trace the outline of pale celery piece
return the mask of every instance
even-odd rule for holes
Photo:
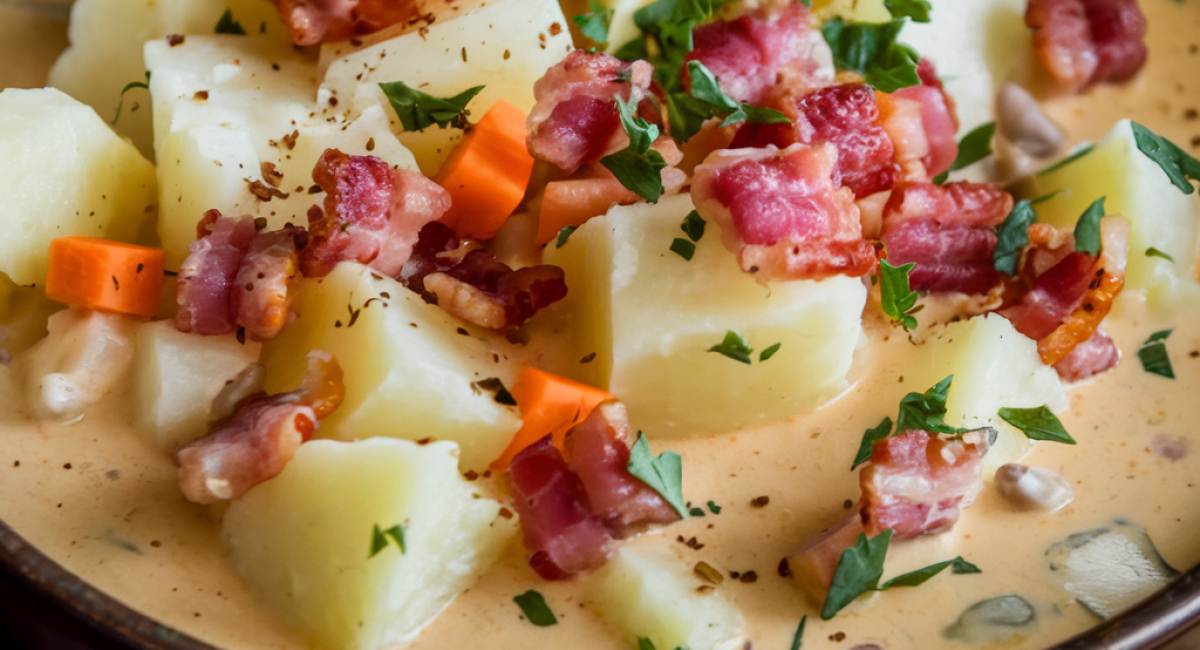
[[[992,427],[1000,434],[984,458],[983,477],[990,479],[1000,465],[1018,460],[1032,445],[1022,432],[1001,419],[998,414],[1000,408],[1035,408],[1043,405],[1056,413],[1064,411],[1070,404],[1055,370],[1041,363],[1035,342],[1015,330],[1007,319],[994,313],[948,324],[941,331],[933,330],[922,345],[914,364],[904,371],[904,383],[922,391],[949,375],[954,375],[947,401],[945,422],[951,426],[969,429]]]
[[[424,28],[343,55],[340,51],[344,44],[325,45],[321,60],[329,62],[323,76],[322,93],[331,95],[352,114],[374,105],[389,105],[378,84],[399,81],[435,97],[450,97],[476,86],[486,86],[468,106],[472,120],[478,120],[500,98],[527,112],[534,106],[533,84],[573,49],[566,19],[557,3],[540,0],[502,0],[489,2],[450,21],[438,21]],[[462,130],[432,126],[419,133],[399,133],[400,141],[411,150],[424,173],[433,176],[462,135]],[[386,109],[397,132],[403,129],[390,108]]]
[[[1039,220],[1060,227],[1072,227],[1089,204],[1104,195],[1106,213],[1123,215],[1131,221],[1126,287],[1145,291],[1150,305],[1158,309],[1174,309],[1200,306],[1200,285],[1195,280],[1198,241],[1197,224],[1200,219],[1200,194],[1186,195],[1176,188],[1158,165],[1138,149],[1130,122],[1123,119],[1089,152],[1057,169],[1035,176],[1031,187],[1024,191],[1029,197],[1056,194],[1034,206]],[[1170,255],[1174,261],[1144,254],[1151,247]]]
[[[1104,618],[1110,618],[1130,608],[1168,584],[1179,572],[1166,563],[1143,528],[1130,522],[1118,520],[1109,526],[1072,535],[1047,549],[1046,555],[1051,570],[1070,594],[1091,611]]]
[[[494,376],[511,388],[518,370],[511,358],[512,346],[502,339],[461,321],[396,282],[353,262],[343,262],[324,278],[302,280],[292,306],[298,317],[264,347],[262,362],[267,370],[267,392],[272,393],[293,390],[303,378],[308,351],[321,349],[335,356],[344,371],[345,401],[321,425],[316,436],[350,440],[381,436],[418,440],[426,438],[455,441],[461,446],[463,469],[482,470],[503,451],[521,424],[516,408],[495,402],[494,394],[474,384]]]
[[[323,440],[305,443],[279,475],[259,485],[231,504],[223,522],[223,536],[237,570],[268,605],[314,646],[342,650],[376,650],[414,639],[418,632],[493,563],[516,530],[515,520],[500,517],[501,504],[483,496],[458,473],[455,444],[440,441],[423,446],[409,441],[377,438],[353,443]],[[381,549],[373,543],[375,529],[389,530],[398,525],[403,532],[404,550],[391,537]]]
[[[110,393],[120,389],[130,367],[134,352],[134,341],[139,323],[137,317],[73,308],[58,312],[48,319],[48,335],[27,351],[16,361],[25,379],[25,395],[30,413],[38,419],[72,420],[83,415],[85,409]]]
[[[720,432],[781,419],[810,409],[841,388],[861,333],[861,316],[867,292],[861,279],[839,276],[820,281],[795,281],[761,284],[739,268],[735,256],[724,247],[715,228],[696,243],[696,254],[690,262],[668,250],[673,239],[681,235],[680,224],[693,207],[689,196],[679,195],[651,204],[617,207],[577,229],[562,248],[546,247],[546,262],[564,267],[569,292],[560,311],[568,322],[566,329],[575,360],[596,353],[590,364],[574,364],[574,377],[608,390],[628,405],[631,419],[651,437],[683,437]],[[729,330],[738,333],[753,349],[751,365],[708,350],[722,342]],[[768,360],[760,361],[761,352],[778,343],[780,347]]]
[[[209,35],[188,37],[175,47],[160,39],[145,44],[145,61],[152,74],[150,83],[154,96],[155,141],[162,208],[158,224],[169,269],[178,269],[196,235],[196,224],[208,208],[233,216],[248,214],[266,219],[269,228],[307,224],[307,209],[323,200],[324,194],[309,194],[316,162],[327,148],[336,148],[347,154],[376,156],[399,168],[416,169],[412,156],[390,132],[382,106],[366,107],[353,122],[327,103],[317,106],[316,64],[286,43],[256,36]],[[264,178],[263,164],[269,164],[281,179]],[[274,191],[266,200],[252,192],[252,183],[258,183],[259,193]]]
[[[105,238],[134,243],[153,243],[152,226],[157,204],[154,166],[142,157],[134,147],[111,130],[91,108],[54,89],[7,89],[0,93],[0,179],[0,221],[5,227],[0,243],[0,271],[18,285],[43,287],[46,277],[50,240],[64,236],[84,236]]]
[[[141,324],[136,337],[133,370],[133,398],[135,406],[135,426],[151,444],[169,452],[206,434],[213,400],[227,384],[257,360],[262,345],[251,340],[240,344],[234,334],[205,336],[179,332],[170,320]]]
[[[640,546],[626,545],[621,548],[607,564],[594,575],[587,578],[584,587],[584,601],[625,640],[628,647],[637,647],[637,638],[648,638],[656,648],[687,648],[691,650],[725,650],[741,646],[744,628],[743,614],[716,589],[696,577],[685,560]]]

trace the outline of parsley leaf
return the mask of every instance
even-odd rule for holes
[[[743,102],[738,109],[725,118],[719,126],[724,127],[739,123],[762,124],[789,124],[793,121],[783,113],[774,109],[763,107],[755,107]]]
[[[693,28],[709,19],[725,0],[657,0],[633,13],[633,22],[642,31],[643,36],[621,46],[613,54],[623,61],[646,60],[655,66],[655,77],[668,93],[675,93],[682,90],[681,72],[686,56],[693,48]]]
[[[1173,328],[1156,332],[1149,337],[1138,351],[1138,356],[1145,372],[1159,375],[1171,379],[1175,377],[1165,345],[1165,341],[1173,331]]]
[[[953,376],[949,375],[923,393],[911,392],[901,399],[895,430],[900,433],[911,429],[922,430],[932,433],[961,433],[967,430],[947,425],[943,419],[947,411],[946,403]]]
[[[473,383],[481,389],[494,393],[494,401],[500,404],[510,406],[517,406],[517,402],[510,392],[505,387],[501,379],[496,377],[490,377]]]
[[[706,516],[702,508],[696,507],[690,507],[689,510],[689,515],[693,517],[701,517]]]
[[[627,467],[629,473],[641,480],[661,495],[683,518],[687,518],[688,514],[682,492],[682,457],[676,452],[666,451],[656,457],[652,453],[644,434],[639,431],[638,438],[632,447]]]
[[[444,129],[448,126],[461,129],[466,127],[468,113],[466,106],[485,86],[473,87],[453,97],[447,98],[437,98],[412,88],[403,82],[379,83],[379,85],[401,122],[405,131],[421,131],[435,124]]]
[[[1105,215],[1104,204],[1106,197],[1101,197],[1095,201],[1087,208],[1079,219],[1074,230],[1075,246],[1077,251],[1085,252],[1094,257],[1098,255],[1101,247],[1100,220]]]
[[[1167,175],[1171,182],[1185,194],[1191,194],[1196,190],[1188,180],[1200,180],[1200,161],[1188,154],[1168,140],[1154,133],[1144,126],[1136,122],[1131,123],[1135,140],[1139,150],[1156,163]]]
[[[726,334],[722,342],[709,348],[707,352],[716,352],[735,360],[739,361],[748,365],[752,363],[750,355],[754,349],[738,334],[730,329]]]
[[[513,598],[514,602],[518,605],[527,620],[535,626],[544,627],[558,624],[558,620],[545,601],[544,597],[538,592],[532,589]]]
[[[926,23],[930,22],[930,16],[931,6],[929,0],[884,0],[885,6],[891,15],[895,18],[907,17],[918,23]]]
[[[922,584],[948,567],[951,567],[952,573],[959,574],[982,573],[978,567],[959,556],[951,560],[941,562],[910,572],[903,574],[885,582],[879,589],[884,590],[896,587],[910,587]]]
[[[1044,175],[1055,171],[1080,158],[1089,153],[1094,149],[1094,145],[1087,145],[1070,154],[1061,160],[1040,171],[1035,175],[1039,176]]]
[[[572,233],[578,229],[578,226],[567,226],[562,228],[557,235],[556,242],[556,248],[562,248],[567,242]]]
[[[803,616],[800,621],[794,634],[790,648],[790,650],[800,650],[802,643],[802,639],[806,624],[807,616]]]
[[[1034,408],[1023,409],[1015,408],[1003,408],[999,409],[998,415],[1007,422],[1022,431],[1028,439],[1050,441],[1073,445],[1077,442],[1070,436],[1056,416],[1045,406]]]
[[[579,26],[581,34],[600,45],[607,44],[609,27],[614,13],[613,9],[609,9],[596,0],[589,0],[588,5],[590,12],[574,16],[572,20]]]
[[[948,170],[934,178],[934,183],[941,184],[946,181],[950,172],[965,168],[993,154],[992,143],[996,128],[996,121],[983,124],[965,135],[959,143],[956,159]]]
[[[997,230],[997,242],[993,256],[993,265],[995,270],[1010,276],[1016,275],[1018,262],[1022,251],[1028,242],[1028,231],[1031,225],[1037,221],[1037,217],[1032,207],[1032,201],[1028,199],[1022,199],[1016,203]]]
[[[1174,263],[1174,260],[1172,256],[1154,247],[1146,248],[1145,255],[1148,257],[1158,257],[1169,261]]]
[[[400,525],[398,524],[382,532],[386,535],[392,538],[395,542],[400,550],[401,554],[406,554],[405,529]]]
[[[713,117],[725,118],[720,127],[744,122],[762,124],[791,123],[790,118],[775,109],[755,107],[743,102],[739,104],[723,93],[715,76],[700,61],[690,61],[687,65],[690,82],[690,92],[671,93],[668,98],[668,109],[672,136],[678,140],[685,142],[697,133],[705,121]]]
[[[833,577],[821,611],[821,619],[828,620],[865,592],[877,590],[883,571],[883,566],[889,543],[894,531],[889,528],[869,540],[864,532],[859,534],[856,544],[843,551]]]
[[[368,559],[372,558],[387,547],[388,543],[388,539],[377,523],[373,528]]]
[[[855,469],[860,465],[870,459],[874,443],[888,437],[892,430],[892,420],[886,416],[879,425],[874,428],[865,431],[858,451],[852,464],[851,471]]]
[[[765,349],[760,353],[759,360],[761,362],[768,360],[780,349],[782,344],[781,342],[778,342]]]
[[[719,515],[722,509],[722,507],[715,504],[715,502],[711,500],[707,501],[707,506],[710,512],[715,515]]]
[[[915,306],[919,295],[910,289],[909,280],[909,275],[916,264],[911,262],[897,267],[890,264],[885,260],[880,260],[880,285],[881,305],[884,312],[890,319],[893,326],[903,327],[906,331],[915,327],[919,324],[913,315],[922,308]]]
[[[122,90],[119,96],[119,102],[116,108],[114,119],[108,124],[115,125],[119,119],[122,110],[125,94],[132,89],[139,88],[149,91],[150,71],[145,72],[146,81],[142,82],[136,81],[128,83]]]
[[[846,22],[838,17],[823,23],[822,33],[832,50],[835,63],[838,68],[855,71],[863,75],[866,82],[881,91],[890,93],[902,88],[921,84],[916,68],[920,57],[913,49],[898,42],[897,37],[906,22],[906,18],[897,18],[885,23],[870,23]]]
[[[247,34],[239,22],[233,19],[232,11],[228,8],[220,17],[215,27],[215,34],[243,35]]]
[[[696,210],[692,210],[685,218],[681,224],[681,229],[692,241],[697,242],[702,238],[705,232],[706,222],[703,218],[701,218]]]
[[[679,238],[674,238],[669,249],[687,261],[691,260],[695,253],[695,244],[687,239]]]
[[[615,99],[622,125],[629,137],[630,143],[626,149],[604,157],[600,161],[618,180],[624,187],[653,203],[657,202],[663,191],[660,171],[666,167],[666,162],[660,153],[651,149],[651,144],[659,137],[659,127],[639,117],[635,117],[636,107],[632,98],[626,101],[617,96]]]
[[[638,650],[657,650],[654,644],[649,638],[643,637],[638,637]],[[673,650],[688,650],[687,646],[678,646]]]

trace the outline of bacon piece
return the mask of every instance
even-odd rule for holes
[[[621,125],[614,98],[632,100],[639,105],[639,115],[661,125],[661,116],[656,116],[648,107],[643,111],[643,101],[648,95],[653,73],[652,65],[644,61],[625,63],[608,54],[575,50],[559,63],[552,67],[534,85],[535,104],[527,119],[528,130],[527,145],[530,154],[571,174],[582,166],[629,146],[628,137]]]
[[[549,580],[562,580],[597,568],[607,560],[611,553],[608,530],[597,515],[592,512],[582,481],[571,471],[559,450],[552,443],[549,435],[516,454],[510,466],[510,481],[514,497],[513,504],[519,515],[529,564],[542,577]]]
[[[900,100],[916,101],[920,106],[921,125],[928,147],[928,153],[922,157],[922,161],[930,178],[948,170],[957,157],[958,147],[955,137],[958,125],[954,102],[945,91],[932,62],[928,59],[922,59],[918,66],[918,74],[922,81],[921,85],[898,89],[893,96]]]
[[[412,21],[420,16],[421,10],[417,2],[410,0],[397,1],[389,0],[274,0],[280,15],[295,44],[302,46],[314,45],[322,42],[342,40],[375,32],[395,24]]]
[[[244,256],[256,234],[253,217],[223,217],[218,210],[208,210],[197,226],[198,240],[189,245],[190,252],[180,269],[176,281],[178,311],[174,322],[179,331],[211,335],[228,334],[236,329],[235,312],[231,308],[230,295]]]
[[[1033,43],[1040,60],[1062,88],[1079,93],[1097,82],[1125,82],[1135,75],[1144,64],[1148,53],[1144,40],[1148,24],[1135,0],[1029,0],[1025,16],[1026,25],[1033,31]]]
[[[1002,313],[1011,320],[1015,329],[1030,338],[1040,340],[1050,335],[1082,302],[1094,275],[1094,259],[1085,253],[1073,252],[1037,278],[1018,306],[1006,310]]]
[[[701,216],[718,224],[726,247],[737,254],[742,269],[769,279],[821,279],[839,274],[858,276],[868,273],[875,264],[874,247],[863,238],[857,207],[851,189],[835,187],[831,180],[838,150],[829,143],[817,146],[795,144],[781,151],[772,146],[762,149],[723,150],[715,152],[696,168],[692,186],[692,197]]]
[[[763,147],[769,144],[784,148],[797,142],[812,144],[828,142],[837,146],[838,161],[834,174],[834,183],[852,188],[857,199],[892,188],[899,167],[893,162],[894,148],[886,132],[879,124],[879,113],[874,91],[864,83],[832,85],[800,96],[793,95],[774,99],[772,106],[782,111],[792,120],[791,124],[747,124],[738,130],[729,148]]]
[[[894,529],[896,539],[907,539],[949,528],[956,522],[962,509],[970,505],[982,489],[981,464],[988,445],[984,430],[963,434],[961,438],[945,435],[931,435],[925,431],[909,430],[875,442],[870,461],[859,473],[862,492],[862,517],[866,533],[872,537],[887,529]]]
[[[1052,365],[1062,379],[1069,382],[1077,382],[1100,373],[1113,367],[1120,361],[1121,353],[1115,342],[1099,327],[1090,338],[1078,344],[1068,353]]]
[[[179,449],[176,455],[180,488],[187,500],[201,504],[239,498],[256,485],[277,475],[291,459],[299,445],[309,439],[319,426],[319,421],[334,411],[345,396],[341,367],[329,353],[314,351],[308,355],[308,369],[301,387],[293,392],[271,396],[259,395],[242,404],[232,418],[206,436]]]
[[[303,248],[307,239],[307,232],[301,228],[286,227],[281,230],[257,234],[242,261],[231,291],[231,310],[236,323],[245,328],[245,335],[253,340],[262,341],[274,338],[288,321],[290,300],[298,276],[299,260],[298,250]]]
[[[313,179],[326,193],[323,212],[315,207],[309,210],[309,242],[301,254],[301,269],[306,277],[322,277],[328,274],[339,261],[352,260],[368,265],[387,277],[396,277],[409,257],[423,225],[440,218],[450,207],[450,196],[443,188],[419,173],[390,167],[384,160],[371,156],[352,156],[335,149],[327,149],[313,169]]]
[[[608,528],[614,538],[621,539],[631,536],[654,524],[665,524],[680,520],[680,515],[665,499],[645,483],[630,474],[627,467],[633,442],[624,405],[614,400],[599,404],[585,420],[568,432],[565,445],[569,468],[578,475],[585,489],[592,508]]]
[[[513,270],[469,240],[460,241],[450,228],[439,222],[431,222],[422,229],[412,255],[399,274],[399,279],[407,288],[422,295],[425,300],[438,305],[465,320],[486,328],[503,331],[524,323],[538,311],[565,297],[567,290],[562,269],[551,265],[539,265]]]
[[[802,590],[816,607],[822,606],[841,558],[841,554],[856,543],[859,535],[865,532],[860,512],[856,511],[844,520],[807,543],[798,551],[785,559],[793,583]]]
[[[809,12],[797,3],[787,3],[783,9],[770,16],[759,17],[746,15],[730,21],[714,21],[693,29],[693,48],[686,58],[682,72],[685,89],[691,87],[686,61],[698,60],[715,75],[723,92],[736,101],[759,105],[776,85],[791,87],[811,87],[823,85],[833,80],[832,53],[820,33],[809,26]]]

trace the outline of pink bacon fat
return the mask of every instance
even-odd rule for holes
[[[527,148],[535,158],[548,162],[568,173],[573,173],[582,166],[628,146],[628,137],[621,125],[615,102],[615,97],[639,103],[639,114],[655,124],[662,121],[647,105],[643,111],[642,102],[648,95],[653,73],[652,65],[644,61],[625,63],[606,53],[592,53],[576,50],[550,69],[534,85],[535,104],[527,119]]]
[[[301,387],[295,391],[271,396],[258,395],[248,398],[228,421],[218,426],[206,436],[179,449],[176,455],[181,492],[190,501],[203,504],[239,498],[256,485],[276,476],[292,458],[299,445],[312,437],[320,422],[339,406],[344,396],[341,367],[330,354],[314,350],[308,356],[308,369]]]
[[[821,279],[840,274],[851,276],[866,275],[875,265],[874,247],[863,238],[858,208],[852,190],[834,185],[832,177],[838,150],[831,144],[812,146],[797,143],[781,151],[772,146],[761,149],[718,150],[696,168],[692,186],[692,196],[699,215],[718,224],[725,247],[737,254],[742,269],[768,279]]]
[[[1029,0],[1025,16],[1026,25],[1032,30],[1033,43],[1040,60],[1062,88],[1072,92],[1080,92],[1097,83],[1127,81],[1139,71],[1147,58],[1148,50],[1144,41],[1148,23],[1135,0]]]
[[[412,22],[422,14],[420,3],[412,0],[401,1],[389,0],[275,0],[278,11],[295,44],[303,47],[324,42],[342,40],[375,32],[395,24]]]
[[[423,226],[438,219],[450,208],[450,196],[443,188],[419,173],[390,167],[384,160],[371,156],[352,156],[335,149],[324,151],[313,170],[314,181],[326,192],[323,211],[315,206],[309,210],[309,241],[301,255],[301,269],[306,277],[322,277],[328,274],[339,261],[352,260],[362,263],[389,277],[396,277],[407,260]]]
[[[585,420],[568,433],[565,445],[569,468],[578,475],[583,484],[592,508],[608,528],[614,538],[620,539],[631,536],[655,524],[665,524],[680,520],[680,515],[661,495],[639,479],[630,474],[627,467],[633,443],[625,405],[613,400],[598,405]]]

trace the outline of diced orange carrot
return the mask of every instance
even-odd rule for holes
[[[451,208],[441,220],[461,235],[482,239],[492,238],[523,199],[531,175],[534,161],[526,146],[525,113],[503,100],[499,100],[466,134],[461,142],[443,164],[434,178],[452,197]]]
[[[586,418],[598,404],[613,397],[606,391],[531,367],[526,367],[522,371],[517,381],[510,391],[517,404],[523,423],[507,449],[492,465],[497,471],[506,469],[514,456],[526,447],[550,434],[555,445],[562,449],[568,431]]]
[[[49,298],[72,306],[115,313],[136,315],[149,320],[157,311],[163,280],[164,251],[102,239],[83,237],[62,237],[53,240],[50,246],[48,271],[45,289]]]
[[[541,206],[536,240],[539,245],[552,241],[564,227],[579,226],[595,216],[603,215],[615,204],[633,203],[641,199],[625,188],[614,178],[586,178],[551,181],[546,186]]]

